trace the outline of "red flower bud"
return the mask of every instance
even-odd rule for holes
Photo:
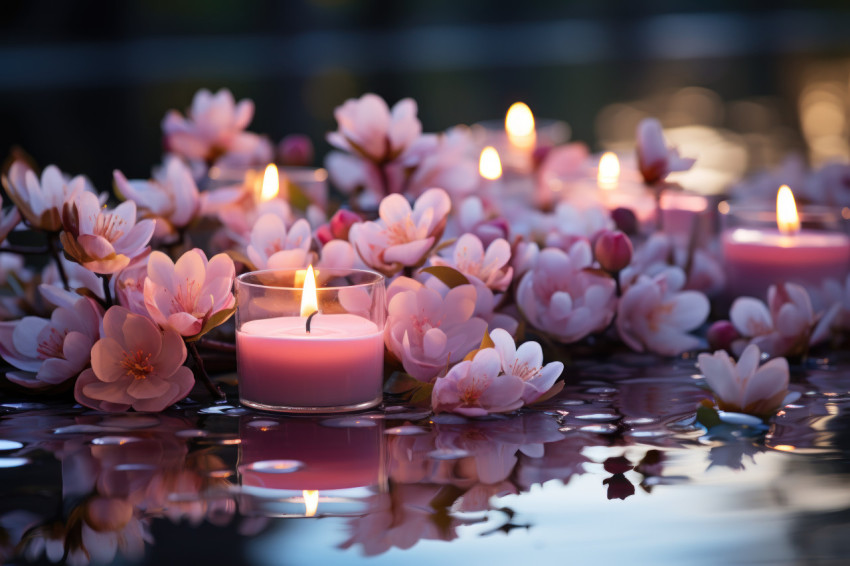
[[[314,150],[312,142],[306,135],[300,134],[292,134],[283,138],[278,147],[278,151],[280,158],[282,164],[286,166],[308,166],[313,162],[314,154]]]
[[[730,351],[732,343],[742,337],[741,336],[730,321],[726,320],[721,320],[712,324],[709,328],[706,335],[709,345],[712,350],[725,350]]]
[[[330,221],[330,231],[335,239],[348,240],[349,232],[352,225],[362,221],[362,218],[357,214],[349,210],[343,209],[339,209],[333,216]]]
[[[617,273],[631,263],[633,248],[630,238],[620,231],[604,231],[596,240],[594,250],[596,258],[603,270],[612,273]]]

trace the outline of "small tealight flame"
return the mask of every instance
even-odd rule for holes
[[[601,157],[599,163],[597,177],[597,183],[600,188],[608,190],[616,189],[620,174],[620,165],[617,156],[612,152],[605,152]]]
[[[514,146],[522,148],[533,148],[536,142],[535,121],[532,113],[529,107],[523,102],[517,102],[511,105],[506,115],[505,126],[509,142]]]
[[[480,155],[479,166],[479,172],[482,177],[489,180],[498,180],[502,175],[502,170],[501,161],[497,150],[491,146],[487,146],[482,151]]]
[[[277,167],[273,164],[269,164],[266,168],[264,173],[261,191],[260,192],[260,201],[265,202],[277,197],[279,193],[279,175]]]
[[[777,194],[777,223],[779,231],[785,234],[793,234],[799,232],[800,228],[800,223],[793,194],[791,190],[787,185],[782,185]]]
[[[318,311],[316,283],[315,277],[312,265],[310,265],[306,272],[302,289],[302,295],[300,311],[300,317],[306,317]]]
[[[313,517],[317,514],[319,499],[319,490],[303,490],[302,492],[305,508],[305,517]]]

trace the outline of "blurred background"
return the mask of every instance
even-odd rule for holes
[[[704,181],[717,190],[747,172],[778,163],[789,151],[797,151],[813,164],[848,159],[848,93],[850,73],[850,2],[824,2],[653,0],[478,2],[459,0],[289,0],[285,1],[167,0],[84,1],[5,0],[0,21],[0,153],[19,145],[43,165],[54,163],[68,173],[87,173],[100,190],[110,186],[112,169],[119,168],[132,178],[145,177],[162,156],[160,122],[168,109],[186,110],[196,89],[229,87],[237,98],[254,98],[257,110],[250,129],[277,140],[296,131],[310,135],[321,158],[327,152],[324,133],[335,128],[332,110],[346,99],[372,90],[393,103],[406,95],[416,98],[425,131],[439,131],[455,124],[502,118],[510,102],[525,100],[538,117],[564,120],[571,125],[573,139],[584,140],[595,150],[632,146],[636,122],[649,114],[659,118],[683,154],[698,157],[699,166],[711,172]]]

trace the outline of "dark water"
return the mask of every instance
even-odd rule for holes
[[[589,362],[573,367],[566,389],[535,412],[473,421],[450,415],[431,416],[419,409],[390,403],[380,412],[323,419],[290,418],[257,414],[233,405],[204,405],[186,402],[162,415],[133,414],[109,416],[66,406],[8,402],[0,406],[0,554],[6,563],[49,562],[136,564],[510,564],[540,562],[577,564],[847,564],[850,552],[850,365],[814,366],[798,371],[793,387],[803,395],[765,426],[722,424],[708,431],[694,421],[695,408],[706,395],[690,360],[662,361],[635,356],[604,364]]]

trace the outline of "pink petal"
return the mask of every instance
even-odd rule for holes
[[[383,260],[385,264],[398,263],[407,266],[413,266],[419,263],[425,254],[432,246],[434,242],[433,236],[425,239],[388,247],[384,252],[383,256]]]
[[[147,297],[148,280],[153,287],[161,287],[166,289],[172,293],[176,291],[177,287],[177,278],[175,274],[175,265],[167,255],[158,251],[153,251],[150,255],[148,261],[147,273],[148,279],[145,283],[145,294]]]

